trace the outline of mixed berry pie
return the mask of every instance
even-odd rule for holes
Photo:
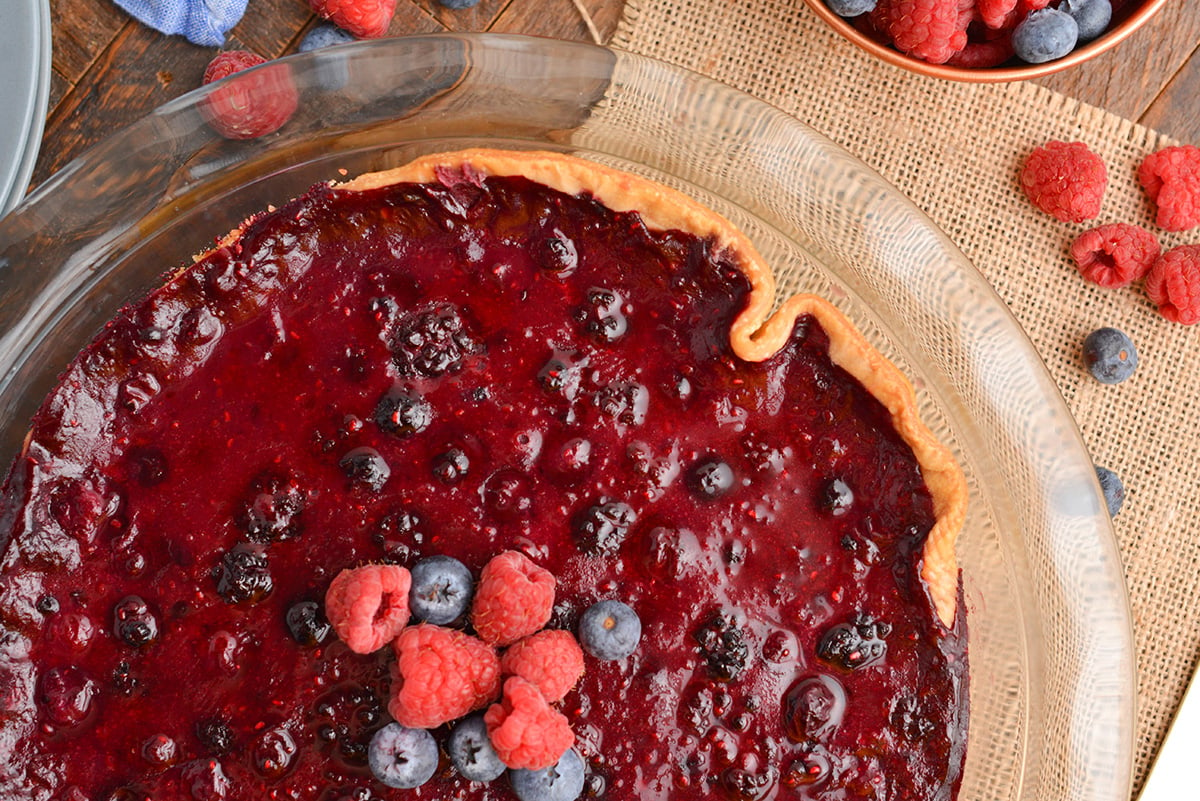
[[[919,421],[912,387],[827,301],[800,295],[775,306],[772,276],[748,240],[725,220],[674,190],[568,155],[477,150],[431,156],[397,169],[325,186],[251,219],[140,302],[125,308],[69,366],[38,412],[7,478],[0,514],[0,801],[491,799],[953,799],[961,779],[967,732],[967,639],[954,542],[965,518],[966,484],[950,453]]]

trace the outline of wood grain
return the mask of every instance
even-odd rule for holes
[[[50,0],[53,25],[53,67],[50,108],[34,180],[36,185],[101,138],[200,84],[204,68],[217,50],[193,46],[181,37],[161,35],[132,20],[110,0]],[[1110,52],[1078,68],[1043,79],[1046,86],[1157,129],[1186,142],[1200,144],[1200,19],[1194,1],[1169,2],[1144,29]],[[487,31],[530,34],[589,42],[592,38],[573,0],[481,0],[471,8],[453,11],[436,0],[399,0],[389,34],[393,36],[444,31]],[[304,0],[250,0],[244,17],[233,30],[225,48],[246,48],[270,58],[294,52],[304,34],[319,21]],[[605,42],[611,38],[619,22],[625,0],[582,0]]]
[[[1042,81],[1043,85],[1131,120],[1148,123],[1147,113],[1159,97],[1178,75],[1196,67],[1197,45],[1200,41],[1200,17],[1195,2],[1169,2],[1135,34],[1108,52],[1076,68],[1052,75]],[[1187,122],[1184,115],[1176,120],[1167,108],[1157,116],[1159,130],[1177,138],[1200,143],[1200,127]],[[1179,100],[1190,89],[1190,106],[1200,103],[1200,87],[1194,78],[1177,86]]]

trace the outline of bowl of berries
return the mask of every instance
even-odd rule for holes
[[[812,10],[842,36],[882,60],[924,75],[969,82],[997,82],[1030,79],[1065,70],[1104,53],[1134,34],[1164,5],[1167,0],[971,0],[964,3],[957,0],[805,0]]]
[[[1124,577],[1097,473],[1050,375],[1002,301],[942,232],[878,174],[794,118],[730,88],[664,63],[602,47],[518,36],[448,34],[351,43],[247,67],[166,105],[69,165],[0,223],[0,450],[9,467],[0,502],[0,798],[366,801],[411,798],[511,801],[890,798],[894,801],[1126,801],[1131,785],[1134,663]]]

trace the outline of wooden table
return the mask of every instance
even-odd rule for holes
[[[166,37],[132,20],[110,0],[51,0],[53,27],[53,75],[48,120],[32,184],[37,185],[93,143],[159,105],[198,86],[215,50],[192,45],[181,37]],[[1136,36],[1102,57],[1044,82],[1052,88],[1194,144],[1200,144],[1200,14],[1193,0],[1173,0]],[[590,42],[589,30],[574,0],[481,0],[474,8],[458,11],[445,10],[436,0],[399,0],[390,32],[395,35],[444,31],[483,31],[524,33]],[[316,20],[303,0],[250,0],[245,16],[232,32],[225,47],[249,49],[269,58],[291,53]],[[625,0],[581,0],[601,37],[607,42],[616,28]]]

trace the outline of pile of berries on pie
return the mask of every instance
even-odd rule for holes
[[[367,655],[390,645],[395,657],[388,710],[394,721],[375,732],[367,757],[373,776],[388,787],[411,789],[426,783],[438,769],[439,747],[431,730],[452,723],[445,749],[458,772],[469,781],[491,782],[508,771],[512,789],[524,801],[546,798],[572,799],[583,791],[583,762],[572,749],[576,739],[566,716],[556,708],[584,673],[584,651],[601,660],[620,660],[634,652],[641,634],[641,621],[629,605],[613,600],[597,602],[579,617],[579,641],[568,631],[544,628],[553,613],[556,579],[517,550],[493,556],[482,570],[477,586],[468,568],[456,559],[440,555],[423,558],[410,569],[393,564],[371,564],[341,571],[330,584],[325,599],[326,616],[333,629],[353,652]],[[450,627],[470,620],[470,629]]]

